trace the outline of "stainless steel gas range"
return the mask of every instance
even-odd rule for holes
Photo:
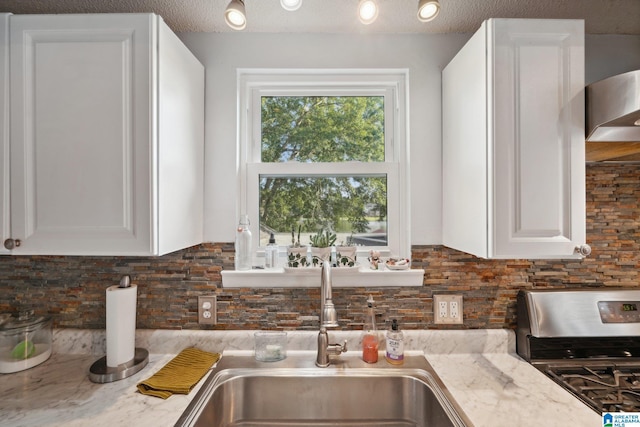
[[[599,413],[608,412],[640,412],[640,290],[599,288],[583,290],[556,290],[520,291],[517,300],[517,353]]]

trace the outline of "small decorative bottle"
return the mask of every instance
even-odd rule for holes
[[[391,329],[387,331],[386,342],[386,357],[387,362],[397,365],[403,364],[404,360],[404,337],[403,332],[399,330],[397,320],[393,318]]]
[[[271,233],[268,245],[265,248],[265,268],[269,269],[277,267],[278,255],[278,247],[275,241],[274,233]]]
[[[249,227],[250,224],[248,215],[244,214],[240,216],[239,224],[236,231],[235,252],[235,270],[250,270],[252,267],[252,236]]]
[[[371,295],[367,301],[367,312],[366,319],[363,330],[364,330],[362,342],[362,357],[365,362],[370,363],[376,363],[378,360],[378,350],[379,346],[378,333],[376,327],[375,315],[373,307],[374,301]]]

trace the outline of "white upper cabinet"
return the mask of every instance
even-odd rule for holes
[[[0,149],[2,152],[0,159],[0,237],[3,241],[11,234],[10,227],[10,177],[9,179],[10,167],[9,108],[9,46],[8,42],[9,32],[9,18],[10,14],[0,14]],[[9,252],[1,245],[0,245],[0,254]]]
[[[582,20],[548,20],[492,19],[486,22],[443,71],[443,241],[446,246],[484,258],[568,258],[579,257],[575,249],[585,244],[585,237],[584,58],[584,24]]]
[[[12,254],[85,255],[160,255],[201,243],[203,230],[204,68],[158,16],[151,14],[92,14],[86,15],[14,15],[10,17],[10,88],[11,92],[10,235],[2,238],[21,241]]]

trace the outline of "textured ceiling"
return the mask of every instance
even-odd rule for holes
[[[418,0],[378,0],[380,14],[376,22],[368,26],[360,24],[356,16],[357,0],[304,0],[301,8],[294,12],[287,12],[280,7],[279,0],[245,0],[248,24],[244,32],[379,33],[463,33],[475,31],[483,20],[493,17],[524,18],[560,18],[585,19],[586,32],[593,34],[640,34],[640,0],[441,0],[441,13],[433,22],[421,23],[416,18]],[[118,12],[154,12],[162,16],[175,32],[232,32],[224,23],[223,12],[230,0],[0,0],[0,12],[25,13],[95,13]]]

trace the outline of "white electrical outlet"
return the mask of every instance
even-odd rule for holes
[[[450,317],[453,319],[457,319],[459,315],[458,301],[450,301],[449,306],[450,304],[450,311],[449,309],[450,315]]]
[[[214,325],[217,323],[216,314],[216,303],[217,299],[216,296],[198,296],[198,324],[207,324]]]
[[[463,324],[463,318],[462,295],[456,295],[444,294],[442,295],[433,295],[434,317],[434,323],[439,324]]]
[[[438,308],[439,316],[442,318],[446,318],[447,316],[447,302],[445,301],[441,301],[439,302],[438,303]]]

